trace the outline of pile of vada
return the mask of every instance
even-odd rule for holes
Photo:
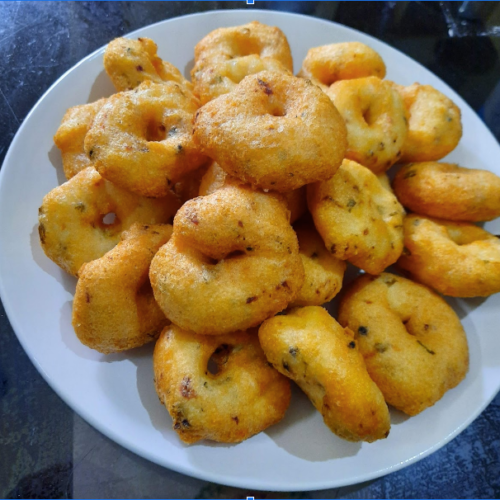
[[[438,293],[458,297],[487,296],[500,291],[500,245],[498,238],[474,224],[500,217],[500,178],[487,171],[437,162],[456,147],[462,134],[460,111],[450,99],[427,84],[404,86],[385,80],[386,64],[375,50],[359,42],[331,44],[310,49],[296,77],[289,45],[282,30],[256,22],[216,29],[195,46],[191,83],[178,69],[158,56],[156,43],[148,38],[117,38],[106,47],[103,65],[117,91],[115,95],[68,109],[53,139],[61,151],[66,182],[46,195],[39,210],[39,234],[43,251],[62,269],[78,278],[73,305],[73,326],[81,343],[104,354],[123,351],[155,341],[153,360],[155,388],[181,441],[190,444],[204,439],[237,444],[282,420],[290,403],[290,379],[303,390],[332,432],[345,440],[371,442],[388,437],[390,430],[390,406],[413,416],[432,406],[465,378],[469,364],[467,338],[459,319]],[[386,271],[393,265],[412,280]],[[326,312],[335,297],[339,314]],[[344,287],[344,275],[359,276]],[[396,176],[384,174],[393,167]]]

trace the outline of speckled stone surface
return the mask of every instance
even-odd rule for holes
[[[157,466],[125,450],[93,429],[65,405],[40,376],[20,346],[0,304],[0,498],[243,498],[250,495],[260,498],[500,498],[500,395],[496,398],[474,423],[449,444],[429,457],[405,469],[374,481],[346,488],[303,493],[278,493],[252,492],[213,484],[187,477]],[[46,89],[60,76],[82,58],[113,38],[154,22],[184,14],[216,9],[251,8],[241,2],[0,2],[0,163],[16,131],[29,111]],[[461,2],[256,2],[256,8],[292,11],[333,20],[378,37],[419,61],[443,79],[468,101],[500,140],[500,4],[496,2],[474,2],[460,12]]]

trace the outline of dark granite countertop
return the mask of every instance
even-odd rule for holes
[[[210,2],[0,2],[0,164],[14,135],[31,108],[50,85],[78,61],[113,38],[157,21],[185,14],[217,9],[253,8],[293,11],[336,21],[374,36],[399,49],[423,64],[454,88],[476,111],[500,141],[500,2],[259,2],[253,7],[241,2]],[[105,498],[156,497],[173,498],[241,498],[251,495],[264,498],[500,498],[500,396],[496,397],[478,419],[444,448],[408,468],[371,482],[346,488],[306,493],[281,493],[252,492],[217,485],[180,475],[153,464],[125,450],[92,428],[62,402],[37,372],[22,349],[0,304],[0,497]]]

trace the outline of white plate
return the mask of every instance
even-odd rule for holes
[[[56,82],[40,100],[23,123],[10,148],[0,174],[0,291],[5,308],[16,334],[36,367],[57,393],[78,413],[107,436],[136,453],[168,468],[203,479],[246,488],[284,491],[321,489],[351,484],[374,478],[407,466],[441,447],[473,421],[496,394],[500,386],[500,338],[497,328],[500,294],[484,300],[455,300],[451,302],[460,314],[469,339],[471,359],[470,371],[465,381],[430,409],[410,420],[395,411],[389,439],[373,444],[355,444],[340,440],[325,427],[320,416],[302,394],[297,392],[283,422],[241,444],[228,446],[206,443],[184,446],[172,430],[170,418],[157,399],[152,381],[151,345],[128,354],[104,356],[79,344],[71,326],[71,310],[75,281],[45,257],[40,248],[37,229],[37,211],[44,195],[63,181],[59,152],[51,140],[66,109],[71,106],[92,101],[113,91],[102,68],[103,48],[83,60]],[[134,32],[131,36],[149,36],[158,43],[160,56],[174,64],[187,74],[192,64],[194,44],[206,34],[217,27],[242,24],[255,19],[282,28],[290,41],[297,71],[308,48],[328,43],[355,40],[367,43],[381,54],[388,67],[388,78],[402,84],[410,84],[416,81],[433,85],[453,99],[462,109],[464,137],[450,158],[466,166],[489,169],[499,174],[500,147],[483,123],[460,97],[430,72],[406,56],[377,40],[339,25],[309,17],[275,12],[247,10],[214,12],[172,19]],[[498,222],[486,226],[499,232]]]

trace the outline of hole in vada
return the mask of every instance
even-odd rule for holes
[[[275,104],[271,106],[269,110],[269,114],[276,117],[282,117],[286,116],[286,112],[284,108],[281,104],[277,103],[275,103]]]
[[[212,354],[208,361],[207,366],[207,370],[210,374],[215,375],[221,372],[224,368],[227,362],[232,351],[233,347],[226,344],[221,344]]]
[[[230,252],[225,258],[225,259],[229,259],[241,256],[246,255],[244,251],[238,250],[237,250]]]
[[[110,226],[118,222],[117,218],[115,213],[111,212],[110,213],[103,215],[101,220],[101,224],[104,226]]]
[[[165,125],[161,123],[159,123],[155,120],[151,120],[147,125],[146,130],[146,140],[149,142],[157,142],[165,140],[167,133]]]
[[[376,118],[373,113],[370,106],[367,109],[363,111],[363,118],[369,127],[370,126],[374,124],[376,120]]]

